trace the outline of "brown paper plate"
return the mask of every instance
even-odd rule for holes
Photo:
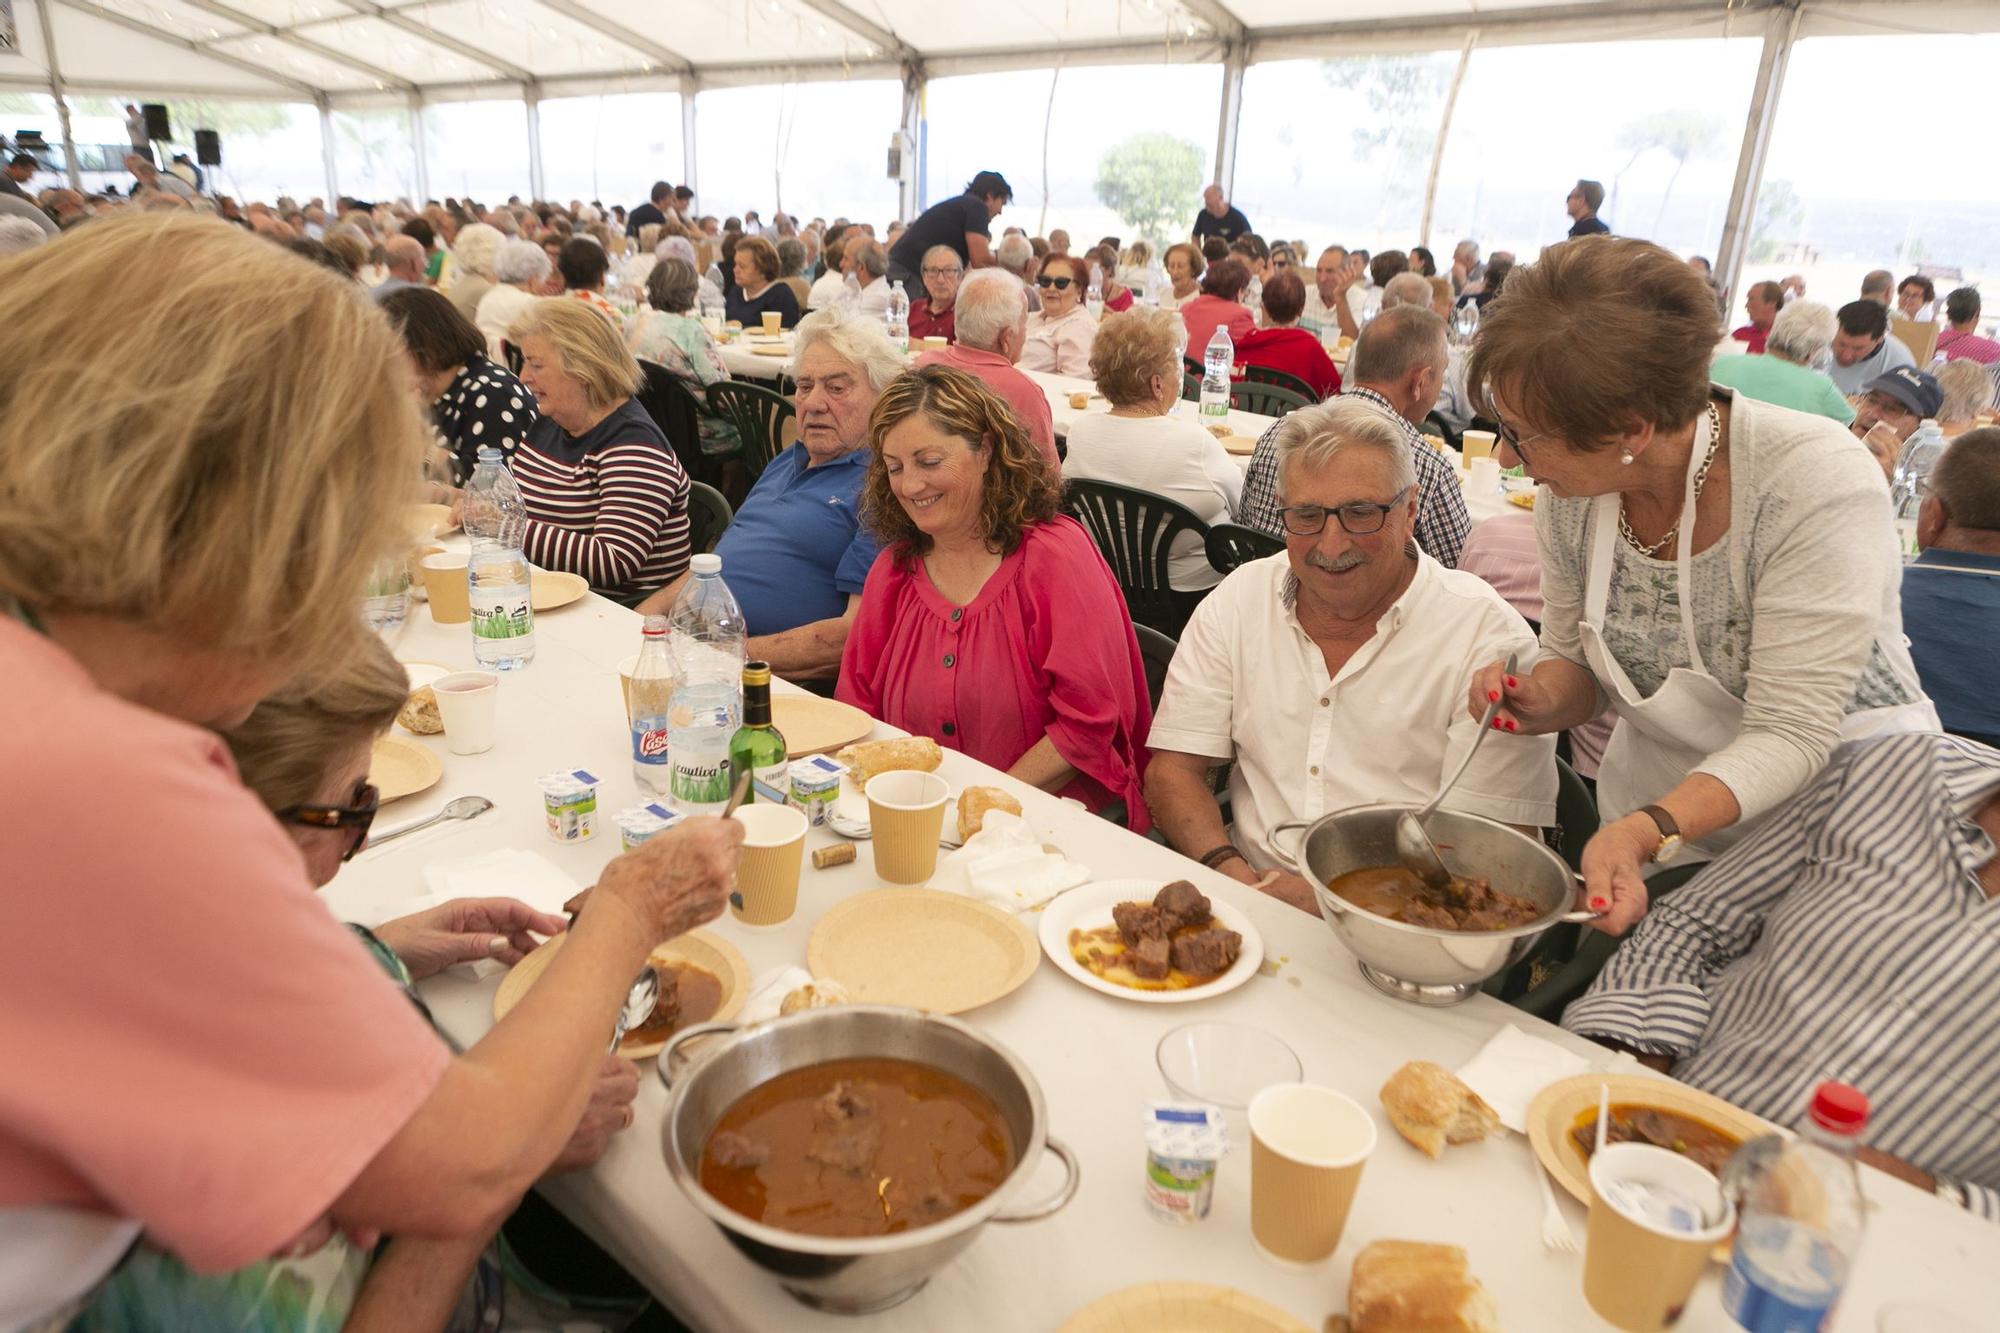
[[[580,576],[567,572],[536,570],[531,573],[531,604],[534,611],[540,612],[565,606],[582,598],[590,590],[587,581]]]
[[[1232,1288],[1194,1283],[1158,1282],[1136,1285],[1100,1298],[1070,1317],[1060,1328],[1060,1333],[1312,1333],[1308,1325],[1260,1299]]]
[[[442,760],[428,748],[391,736],[383,736],[374,743],[368,780],[378,789],[380,803],[385,804],[426,790],[440,781],[443,771]]]
[[[1254,453],[1258,440],[1250,437],[1231,434],[1219,438],[1226,453],[1237,456],[1248,456]]]
[[[807,966],[814,978],[840,982],[854,1003],[904,1006],[942,1015],[957,1014],[997,1000],[1018,988],[1034,973],[1041,956],[1035,937],[1016,917],[968,897],[922,888],[886,888],[847,898],[825,913],[812,931],[807,948]]]
[[[865,738],[875,724],[866,713],[848,704],[815,696],[774,694],[772,698],[772,723],[786,740],[790,757],[795,758],[831,752]]]
[[[699,929],[653,948],[647,960],[656,966],[679,964],[695,966],[717,977],[722,982],[722,995],[715,1013],[704,1021],[729,1021],[739,1013],[749,995],[751,980],[748,963],[737,949],[721,937]],[[494,998],[494,1018],[497,1023],[520,1002],[556,955],[566,936],[556,935],[516,964],[503,978]],[[664,1040],[635,1041],[629,1038],[620,1043],[618,1054],[633,1061],[654,1057],[664,1048]]]
[[[1587,1159],[1569,1134],[1579,1119],[1595,1113],[1601,1084],[1608,1087],[1611,1105],[1641,1105],[1696,1118],[1743,1140],[1774,1132],[1774,1127],[1759,1118],[1706,1093],[1668,1079],[1634,1075],[1583,1074],[1551,1084],[1537,1095],[1527,1110],[1528,1137],[1537,1158],[1561,1187],[1588,1207],[1591,1201]]]
[[[1536,491],[1531,491],[1509,493],[1508,499],[1511,504],[1521,508],[1530,510],[1534,509],[1536,502]]]
[[[459,525],[452,521],[450,506],[442,504],[413,504],[408,507],[409,531],[412,538],[419,543],[428,542],[439,536],[459,531]]]
[[[772,342],[756,342],[751,344],[750,349],[754,355],[780,358],[792,355],[792,349],[788,344]]]

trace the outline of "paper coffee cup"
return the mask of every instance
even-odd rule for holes
[[[1460,435],[1462,459],[1466,466],[1470,467],[1475,459],[1493,456],[1497,441],[1495,433],[1481,430],[1467,430]]]
[[[761,312],[762,330],[766,335],[780,335],[782,317],[780,312],[772,311]]]
[[[1311,1264],[1324,1260],[1337,1249],[1364,1167],[1378,1138],[1371,1114],[1356,1101],[1332,1089],[1308,1084],[1284,1084],[1266,1088],[1253,1098],[1247,1111],[1252,1151],[1251,1218],[1253,1239],[1267,1255],[1287,1263]]]
[[[745,827],[746,835],[741,848],[737,884],[729,899],[732,916],[741,923],[756,926],[774,926],[790,919],[796,909],[808,822],[804,813],[792,807],[761,801],[739,807],[731,816]]]
[[[1500,489],[1501,471],[1498,460],[1490,455],[1474,459],[1468,468],[1467,489],[1476,493],[1492,494]]]
[[[1591,1193],[1583,1280],[1585,1300],[1605,1320],[1628,1333],[1659,1333],[1675,1324],[1713,1251],[1734,1229],[1735,1212],[1712,1174],[1685,1156],[1648,1144],[1614,1144],[1593,1155],[1589,1170]],[[1659,1203],[1667,1198],[1685,1201],[1685,1210]],[[1702,1226],[1702,1219],[1720,1219]]]
[[[434,622],[440,624],[469,624],[468,554],[442,552],[424,556],[420,564],[420,571]]]
[[[950,788],[935,772],[899,771],[879,775],[868,782],[863,790],[868,804],[876,874],[888,884],[922,885],[935,874],[944,812]]]
[[[432,683],[448,748],[454,754],[468,755],[482,753],[493,748],[496,736],[498,675],[483,671],[466,671],[445,676]]]

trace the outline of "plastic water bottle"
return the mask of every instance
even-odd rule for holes
[[[635,781],[642,795],[668,796],[670,792],[670,723],[672,696],[680,673],[669,642],[670,620],[662,615],[645,618],[640,654],[629,681],[628,712]]]
[[[1233,340],[1226,326],[1218,324],[1204,352],[1204,373],[1201,386],[1199,415],[1205,422],[1220,422],[1228,417],[1230,410],[1231,373],[1234,361]]]
[[[475,656],[480,665],[499,672],[521,668],[532,662],[535,653],[530,568],[523,552],[527,519],[527,506],[497,447],[482,447],[465,495],[462,522],[471,544],[468,568],[468,587]]]
[[[1868,1116],[1868,1100],[1857,1088],[1826,1081],[1817,1087],[1798,1135],[1745,1189],[1739,1202],[1739,1229],[1723,1293],[1723,1309],[1748,1333],[1814,1333],[1831,1325],[1831,1313],[1849,1274],[1866,1223],[1854,1154]]]
[[[1898,519],[1915,519],[1921,504],[1923,483],[1946,445],[1938,421],[1926,418],[1906,443],[1898,459],[1892,483],[1892,495]]]
[[[911,302],[901,281],[897,280],[891,284],[884,316],[890,340],[900,352],[907,352],[909,343],[909,314]]]
[[[721,558],[710,553],[693,557],[690,577],[669,614],[671,647],[681,676],[673,692],[669,716],[670,794],[676,808],[686,814],[719,814],[727,804],[731,783],[730,743],[741,721],[741,681],[745,659],[745,622],[737,601],[721,578]]]
[[[1084,305],[1094,319],[1101,319],[1104,307],[1103,284],[1103,274],[1099,265],[1092,263],[1089,268],[1089,273],[1084,295]]]

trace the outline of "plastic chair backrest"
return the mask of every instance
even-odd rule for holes
[[[1191,532],[1204,539],[1208,527],[1182,504],[1149,492],[1105,482],[1080,480],[1068,484],[1068,506],[1093,538],[1122,589],[1133,620],[1171,636],[1178,636],[1197,597],[1175,593],[1169,582],[1169,556],[1176,537]]]
[[[1218,572],[1226,575],[1245,563],[1282,552],[1286,546],[1282,539],[1255,529],[1232,523],[1218,523],[1210,526],[1204,539],[1208,562]]]
[[[1175,639],[1146,625],[1134,624],[1146,674],[1150,703],[1157,710],[1169,666],[1178,647]]]
[[[784,426],[795,417],[794,408],[790,400],[775,392],[743,381],[731,380],[714,382],[707,387],[709,410],[736,426],[742,445],[742,461],[752,483],[785,446]]]
[[[733,520],[733,511],[728,501],[718,489],[701,482],[691,482],[688,504],[691,554],[713,553],[722,534]]]
[[[1274,384],[1264,384],[1246,380],[1233,383],[1231,391],[1231,406],[1237,410],[1275,417],[1280,417],[1300,408],[1311,406],[1316,400],[1309,395],[1302,395]]]
[[[1599,827],[1600,818],[1595,798],[1589,787],[1569,764],[1557,757],[1556,762],[1559,783],[1556,815],[1558,839],[1557,850],[1573,870],[1580,870],[1582,850]]]
[[[686,470],[693,476],[704,461],[699,436],[700,406],[689,387],[671,369],[657,363],[640,360],[644,381],[635,398],[666,436]]]
[[[1319,402],[1321,397],[1308,382],[1289,372],[1276,367],[1245,363],[1243,367],[1243,380],[1248,383],[1268,385],[1284,389],[1299,396],[1308,404]]]

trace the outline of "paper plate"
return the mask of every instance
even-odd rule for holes
[[[1261,937],[1245,914],[1219,898],[1210,897],[1213,920],[1244,937],[1236,963],[1213,981],[1179,990],[1144,991],[1104,979],[1077,962],[1069,950],[1069,932],[1074,929],[1093,929],[1112,924],[1112,908],[1117,902],[1136,901],[1150,902],[1167,881],[1154,879],[1126,879],[1088,884],[1060,895],[1043,910],[1038,932],[1041,947],[1060,970],[1091,989],[1125,1000],[1150,1004],[1186,1003],[1206,999],[1237,988],[1255,976],[1264,958]]]
[[[1590,1201],[1587,1159],[1569,1134],[1579,1118],[1595,1113],[1601,1084],[1607,1086],[1611,1105],[1641,1105],[1697,1118],[1725,1132],[1746,1140],[1775,1131],[1772,1125],[1717,1098],[1670,1079],[1633,1075],[1584,1074],[1559,1081],[1543,1089],[1532,1101],[1526,1113],[1529,1140],[1538,1159],[1562,1188],[1588,1207]]]
[[[440,781],[443,771],[442,760],[428,748],[391,736],[383,736],[374,743],[368,780],[378,789],[380,803],[385,804],[426,790]]]
[[[531,604],[534,611],[540,612],[565,606],[578,600],[588,593],[589,585],[585,579],[572,573],[555,571],[535,570],[531,576]]]
[[[1266,1302],[1239,1290],[1206,1284],[1159,1282],[1136,1285],[1105,1296],[1074,1314],[1061,1326],[1060,1333],[1312,1333],[1308,1325]]]
[[[723,991],[715,1013],[704,1021],[729,1021],[739,1013],[750,993],[751,978],[747,961],[733,945],[708,931],[697,930],[654,947],[647,960],[655,966],[692,965],[720,979]],[[494,998],[494,1018],[497,1023],[522,999],[556,955],[566,937],[557,934],[517,964],[503,978]],[[618,1054],[633,1061],[654,1057],[664,1048],[665,1040],[636,1041],[629,1038],[620,1043]]]
[[[898,1005],[942,1015],[958,1014],[996,1000],[1019,988],[1034,972],[1040,960],[1033,934],[1014,916],[967,897],[921,888],[887,888],[864,893],[840,902],[822,916],[807,942],[807,967],[815,978],[840,982],[854,1003]]]
[[[1536,491],[1523,491],[1508,494],[1508,501],[1514,505],[1522,508],[1532,510],[1536,505]]]
[[[460,526],[451,519],[451,506],[440,504],[415,504],[408,507],[410,535],[418,542],[428,542],[438,536],[458,531]]]
[[[750,349],[754,355],[779,358],[792,356],[792,350],[789,345],[782,343],[753,343]]]
[[[786,740],[791,758],[828,753],[865,738],[875,724],[866,713],[845,703],[810,695],[774,694],[772,698],[772,723]]]
[[[1231,434],[1220,438],[1220,441],[1226,453],[1237,456],[1248,456],[1253,454],[1258,442],[1255,438]]]

